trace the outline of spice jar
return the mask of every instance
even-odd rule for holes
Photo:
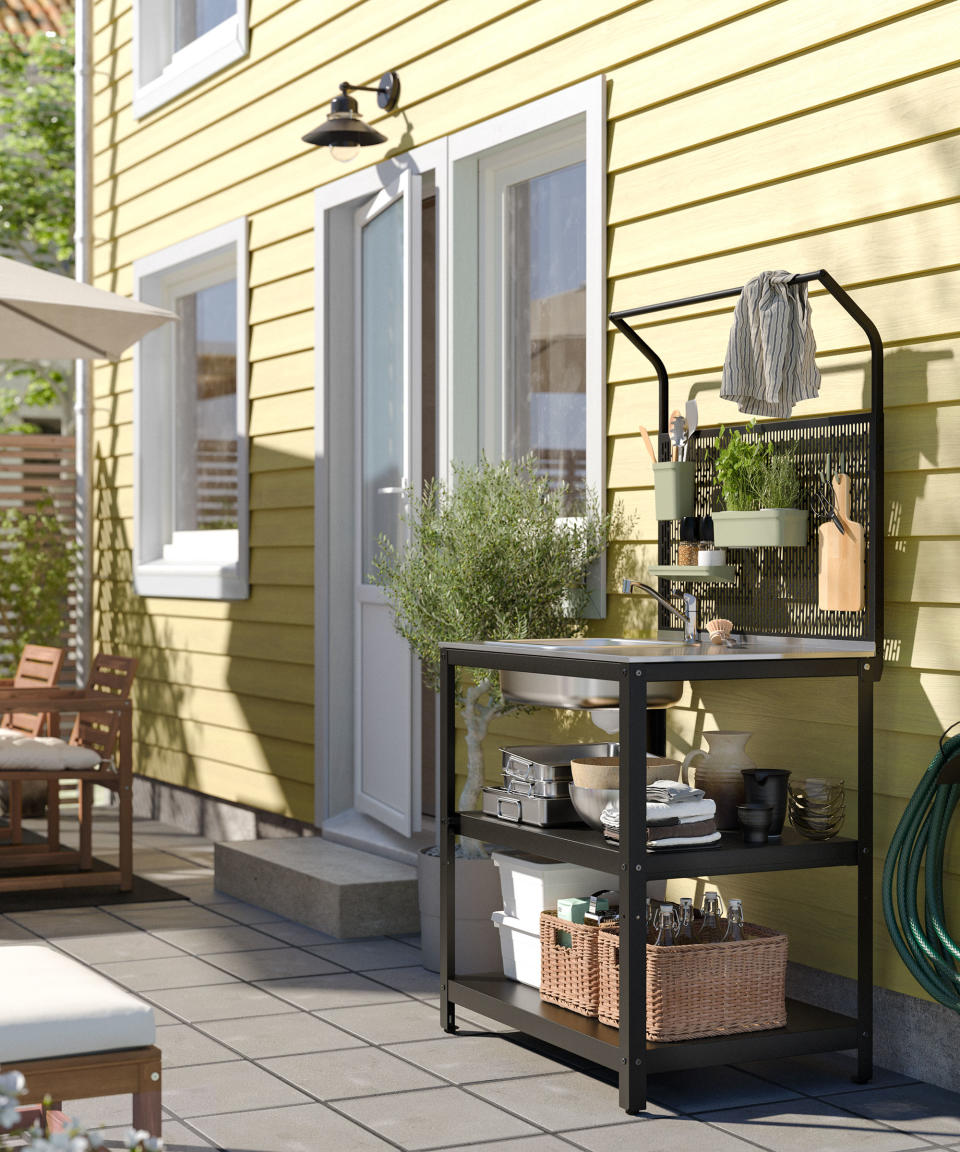
[[[680,526],[680,541],[678,553],[678,563],[682,566],[696,566],[698,561],[700,527],[699,518],[694,516],[682,518]]]

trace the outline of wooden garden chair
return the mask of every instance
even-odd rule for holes
[[[52,689],[59,680],[65,656],[64,649],[27,643],[22,650],[14,678],[0,678],[0,689]],[[0,728],[29,737],[54,734],[51,712],[21,712],[8,712],[0,718]],[[22,783],[9,783],[9,827],[0,831],[0,838],[16,844],[22,843]],[[48,796],[59,787],[51,782],[48,786]]]
[[[12,784],[40,780],[53,784],[47,813],[48,833],[45,845],[0,845],[0,868],[52,864],[75,865],[74,871],[28,876],[0,875],[0,891],[109,885],[116,882],[125,891],[132,889],[132,731],[130,693],[137,665],[137,659],[101,654],[96,656],[86,688],[75,690],[32,690],[22,694],[18,704],[57,711],[73,711],[77,713],[67,747],[82,748],[97,754],[95,767],[44,767],[39,753],[37,766],[0,767],[0,779]],[[93,790],[95,783],[117,792],[119,805],[119,869],[93,872],[92,865]],[[79,783],[79,848],[75,851],[59,847],[59,784],[65,780]],[[0,691],[0,706],[6,703]]]

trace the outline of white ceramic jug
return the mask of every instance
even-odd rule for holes
[[[681,780],[703,790],[706,796],[714,800],[717,806],[716,819],[717,828],[722,831],[736,830],[738,826],[737,807],[744,802],[744,782],[741,770],[757,767],[744,749],[752,732],[708,731],[702,734],[709,746],[709,751],[694,749],[684,759],[681,771]]]

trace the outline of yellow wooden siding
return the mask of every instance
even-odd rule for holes
[[[960,2],[914,4],[906,0],[645,1],[497,0],[479,8],[465,0],[371,0],[345,13],[299,0],[251,0],[251,54],[138,122],[132,118],[130,3],[97,0],[96,273],[101,285],[129,292],[134,259],[242,214],[250,219],[252,596],[241,604],[137,599],[130,590],[132,360],[96,370],[102,501],[96,599],[102,636],[131,645],[143,659],[141,771],[217,795],[311,819],[314,261],[313,188],[345,171],[299,141],[344,78],[366,83],[390,66],[401,71],[403,116],[382,117],[368,95],[360,108],[390,139],[363,164],[386,156],[403,130],[418,145],[603,71],[609,79],[609,304],[620,307],[738,284],[762,268],[829,268],[875,319],[885,340],[888,414],[886,519],[888,666],[878,692],[877,772],[878,864],[903,802],[960,700],[960,387],[957,383],[960,213],[957,40]],[[803,770],[813,761],[850,776],[853,745],[849,685],[836,692],[778,682],[767,687],[693,685],[672,715],[671,746],[683,753],[706,724],[746,726],[756,759]],[[657,423],[656,387],[649,366],[621,337],[610,333],[607,488],[639,519],[633,533],[612,554],[610,614],[595,630],[618,635],[652,627],[650,603],[616,596],[615,565],[639,572],[655,558],[651,473],[636,427]],[[750,915],[792,929],[794,958],[852,974],[852,877],[834,872],[723,881],[723,891],[748,898]],[[705,424],[732,417],[717,395],[731,307],[722,303],[652,320],[645,331],[672,371],[677,401],[694,392]],[[867,356],[862,335],[829,300],[815,291],[812,303],[825,389],[809,411],[853,410],[865,404]],[[507,716],[496,730],[505,739],[595,738],[599,733],[583,715]],[[878,927],[879,981],[919,995]],[[947,857],[953,880],[960,869],[955,843]],[[495,737],[485,751],[492,774],[497,761]]]

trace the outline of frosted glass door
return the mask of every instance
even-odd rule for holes
[[[419,179],[406,173],[394,195],[382,194],[357,214],[357,457],[356,638],[355,804],[358,809],[408,836],[420,826],[419,667],[405,641],[395,632],[392,611],[371,580],[382,537],[402,547],[406,488],[419,486],[419,334],[419,275],[420,202]]]

